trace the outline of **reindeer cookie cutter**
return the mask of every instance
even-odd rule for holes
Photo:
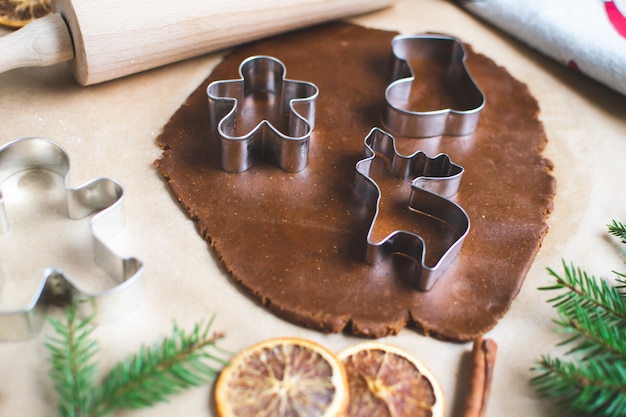
[[[285,171],[295,173],[303,170],[307,166],[310,137],[314,127],[316,100],[318,96],[318,87],[309,82],[286,79],[286,69],[283,63],[277,59],[269,56],[252,56],[242,62],[239,69],[240,79],[213,81],[207,88],[212,129],[220,138],[222,169],[229,172],[241,172],[247,170],[258,158],[265,156]],[[251,119],[257,124],[249,124]]]
[[[142,280],[143,264],[138,258],[123,258],[115,254],[105,242],[123,229],[125,225],[123,210],[123,189],[116,181],[105,178],[95,179],[77,188],[67,188],[70,163],[68,155],[60,145],[45,138],[23,138],[0,147],[0,185],[13,175],[26,170],[47,170],[60,175],[64,178],[64,189],[67,206],[67,216],[71,221],[91,216],[90,224],[93,246],[93,258],[96,265],[115,281],[114,286],[101,292],[93,293],[84,290],[61,269],[50,267],[45,270],[33,297],[23,308],[9,311],[0,310],[0,340],[13,341],[28,339],[37,335],[43,325],[48,307],[56,301],[79,301],[79,312],[83,315],[94,315],[98,322],[112,321],[132,312],[143,301],[143,284]],[[0,194],[0,235],[10,231],[4,196]]]
[[[432,158],[419,151],[407,157],[397,153],[394,136],[378,128],[373,128],[364,140],[364,158],[357,162],[354,191],[367,205],[373,208],[373,215],[367,235],[366,263],[375,264],[395,253],[401,254],[413,260],[416,266],[412,283],[417,290],[427,291],[431,288],[456,258],[470,229],[470,219],[466,212],[450,198],[457,194],[464,168],[451,161],[448,155],[440,154]],[[445,240],[452,243],[434,264],[426,261],[426,243],[418,234],[407,230],[396,230],[380,240],[374,240],[371,235],[379,213],[379,204],[381,196],[381,189],[369,174],[374,159],[380,156],[384,158],[392,175],[402,180],[411,179],[411,194],[406,198],[409,209],[437,219],[447,226],[444,228]]]

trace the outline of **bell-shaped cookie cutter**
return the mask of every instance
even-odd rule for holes
[[[252,56],[242,62],[239,69],[240,79],[214,81],[207,88],[212,129],[220,137],[222,169],[229,172],[241,172],[247,170],[257,158],[265,155],[286,172],[298,172],[307,167],[310,137],[314,127],[316,100],[318,96],[318,88],[310,82],[292,80],[285,78],[286,69],[283,63],[275,58],[267,56]],[[267,115],[257,125],[245,132],[239,133],[242,124],[239,118],[250,117],[246,113],[254,113],[258,111]],[[260,96],[264,102],[258,106],[255,102]],[[246,106],[250,106],[250,111],[246,111]]]
[[[473,79],[465,64],[466,53],[462,42],[452,37],[432,35],[397,35],[392,41],[393,62],[392,79],[385,92],[386,107],[382,117],[385,128],[397,135],[416,137],[429,137],[443,135],[459,136],[471,134],[476,130],[480,114],[485,104],[485,97]],[[445,78],[449,88],[453,89],[459,100],[458,108],[449,108],[430,111],[411,111],[407,106],[411,92],[411,86],[415,79],[411,69],[411,61],[417,59],[430,59],[440,63],[445,67]]]
[[[28,339],[37,335],[43,324],[48,306],[55,300],[79,301],[79,312],[83,315],[95,315],[95,321],[102,322],[116,320],[136,309],[143,300],[143,284],[142,279],[143,263],[136,258],[124,258],[117,256],[104,242],[113,237],[125,227],[123,208],[123,188],[114,180],[103,178],[93,180],[77,188],[67,188],[70,165],[69,157],[61,146],[47,139],[41,138],[23,138],[0,147],[0,184],[11,176],[25,170],[48,170],[64,177],[64,184],[68,218],[75,220],[93,215],[90,222],[92,236],[94,262],[116,282],[115,286],[99,293],[90,293],[84,290],[60,269],[48,268],[44,272],[35,294],[25,307],[10,311],[0,311],[0,340],[13,341]],[[5,197],[0,194],[0,233],[7,233],[9,229],[9,222],[4,201]]]
[[[368,264],[376,264],[397,252],[413,260],[416,266],[412,281],[417,289],[426,291],[430,289],[456,258],[470,229],[470,218],[462,208],[449,198],[457,194],[464,168],[452,162],[447,154],[440,154],[432,158],[420,151],[408,156],[397,153],[394,136],[378,128],[373,128],[364,141],[364,158],[357,162],[354,189],[355,193],[367,204],[374,207],[374,214],[367,235],[367,247],[365,259]],[[377,217],[381,195],[381,189],[370,176],[371,164],[379,153],[389,164],[391,175],[401,179],[412,178],[411,193],[407,203],[410,209],[438,219],[447,224],[446,230],[453,231],[449,239],[452,243],[435,264],[428,264],[425,259],[426,247],[424,240],[418,234],[404,230],[396,230],[380,241],[373,241],[372,234]]]

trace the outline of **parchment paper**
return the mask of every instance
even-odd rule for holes
[[[174,320],[185,329],[216,314],[215,329],[228,332],[221,346],[236,352],[262,339],[279,336],[299,336],[311,338],[337,351],[361,340],[341,335],[326,335],[300,328],[278,319],[241,293],[224,275],[176,201],[168,193],[166,185],[151,163],[161,154],[154,140],[167,120],[219,60],[221,54],[213,54],[115,81],[86,88],[77,86],[63,64],[48,68],[17,69],[0,75],[0,145],[21,137],[42,136],[58,142],[67,149],[72,163],[70,185],[76,186],[96,177],[110,177],[119,181],[125,189],[126,232],[113,243],[121,254],[137,256],[145,262],[146,299],[139,309],[123,320],[98,327],[94,334],[100,342],[99,368],[102,373],[137,348],[169,333]],[[549,232],[522,289],[507,315],[487,335],[499,344],[488,416],[559,416],[552,406],[538,397],[529,384],[533,362],[544,353],[558,353],[552,308],[545,302],[552,294],[539,292],[536,288],[551,282],[545,267],[560,268],[561,259],[573,261],[593,274],[612,278],[611,270],[625,270],[618,244],[606,236],[606,224],[613,219],[626,221],[626,199],[623,192],[623,157],[626,153],[626,98],[601,84],[572,71],[475,18],[461,8],[442,0],[405,0],[391,8],[352,20],[356,23],[405,33],[442,32],[457,36],[508,69],[517,78],[527,83],[539,102],[549,142],[544,155],[554,162],[557,191],[554,211],[549,219]],[[54,416],[56,412],[54,395],[48,373],[44,340],[52,331],[48,325],[37,339],[16,343],[0,343],[0,415]],[[471,345],[440,342],[408,330],[383,340],[404,347],[423,360],[441,381],[448,405],[448,416],[456,416],[464,381],[463,364]],[[211,398],[212,386],[207,385],[174,397],[171,402],[143,411],[117,414],[121,416],[215,416]],[[23,263],[29,262],[30,250],[23,248]],[[22,277],[4,277],[13,284]],[[24,282],[38,277],[23,277]]]

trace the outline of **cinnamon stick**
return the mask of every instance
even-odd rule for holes
[[[462,417],[483,417],[485,416],[493,374],[497,349],[497,345],[492,339],[479,339],[474,342],[471,355],[470,389],[465,401]]]

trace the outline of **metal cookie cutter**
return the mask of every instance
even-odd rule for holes
[[[222,169],[231,172],[241,172],[247,170],[259,156],[265,155],[286,172],[299,172],[307,166],[310,136],[314,127],[315,105],[319,90],[313,83],[285,79],[286,69],[282,62],[270,56],[252,56],[242,62],[239,69],[241,79],[214,81],[207,88],[212,129],[218,133],[221,145]]]
[[[27,339],[35,336],[40,330],[43,324],[48,306],[55,300],[73,300],[86,301],[79,304],[80,314],[87,315],[95,314],[98,322],[114,320],[133,311],[143,300],[143,285],[141,277],[143,270],[143,263],[135,258],[122,258],[117,255],[105,244],[105,240],[112,237],[124,228],[123,201],[123,189],[118,183],[110,179],[97,179],[77,188],[67,188],[70,165],[69,158],[64,149],[52,141],[41,138],[26,138],[12,142],[0,147],[0,184],[17,172],[28,170],[49,170],[64,177],[64,186],[67,205],[67,215],[70,219],[77,220],[96,213],[89,222],[93,239],[93,253],[95,263],[109,275],[117,284],[113,287],[97,294],[85,291],[60,269],[50,268],[45,270],[35,295],[25,307],[14,311],[0,311],[0,340],[11,341]],[[0,193],[0,233],[7,233],[10,226],[3,197]]]
[[[428,35],[398,35],[392,41],[392,49],[394,56],[392,72],[392,82],[385,91],[385,97],[387,104],[383,117],[384,126],[395,134],[414,137],[429,137],[443,135],[461,136],[470,134],[475,131],[481,111],[485,104],[485,97],[465,66],[465,50],[461,42],[451,37]],[[412,83],[416,80],[411,67],[411,62],[419,59],[430,59],[440,63],[446,68],[444,76],[447,87],[453,89],[457,98],[455,107],[430,111],[411,111],[408,106]]]
[[[451,162],[449,156],[443,153],[431,159],[420,151],[408,156],[403,156],[397,152],[394,137],[379,128],[373,128],[364,141],[364,159],[357,162],[354,190],[366,203],[374,206],[374,214],[367,236],[366,263],[375,264],[395,253],[403,254],[416,263],[414,282],[416,288],[423,291],[429,290],[456,258],[470,229],[470,220],[466,212],[448,197],[456,195],[464,168]],[[412,178],[411,193],[408,199],[408,206],[412,210],[437,219],[447,225],[446,230],[452,230],[446,238],[451,244],[442,256],[433,264],[427,264],[425,260],[426,243],[418,234],[404,230],[396,230],[378,242],[373,241],[372,234],[378,214],[381,191],[378,185],[370,176],[370,168],[379,153],[387,162],[392,175],[401,179]]]

